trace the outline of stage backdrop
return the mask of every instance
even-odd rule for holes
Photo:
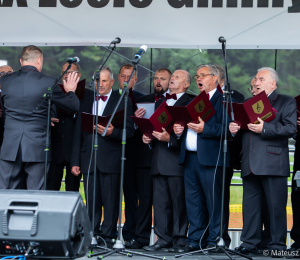
[[[0,0],[0,44],[6,46],[23,46],[29,44],[33,44],[41,46],[50,45],[68,46],[97,45],[106,45],[116,37],[120,37],[122,41],[121,46],[130,47],[138,47],[145,44],[153,48],[191,48],[212,49],[221,48],[217,38],[224,36],[227,40],[227,47],[233,49],[300,49],[300,41],[299,27],[300,21],[300,0],[293,0]]]

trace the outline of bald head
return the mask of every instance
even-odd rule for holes
[[[169,89],[171,94],[178,94],[186,91],[190,85],[191,83],[191,77],[189,73],[187,71],[183,70],[178,70],[174,71],[171,77],[169,84]]]
[[[14,72],[13,68],[7,65],[2,65],[4,66],[0,66],[0,77],[4,75],[9,74],[13,72]]]

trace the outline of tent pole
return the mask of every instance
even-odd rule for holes
[[[275,72],[277,69],[277,49],[275,49]]]
[[[152,83],[152,75],[153,77],[152,68],[152,63],[153,65],[152,61],[153,61],[152,49],[151,47],[150,58],[150,71],[151,69],[150,76],[150,93],[151,95]]]

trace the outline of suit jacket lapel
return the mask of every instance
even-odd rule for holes
[[[271,104],[272,105],[277,98],[278,94],[276,90],[274,90],[268,97],[269,100]]]
[[[111,94],[109,99],[108,99],[107,103],[103,112],[103,116],[107,116],[111,114],[110,112],[112,112],[111,109],[113,107],[114,103],[116,103],[117,98],[115,97],[120,97],[119,92],[117,92],[113,90]]]
[[[220,95],[221,97],[222,95],[217,89],[216,91],[210,100],[211,104],[214,106]]]
[[[185,93],[175,102],[174,106],[182,106],[187,102],[189,98],[187,94]]]

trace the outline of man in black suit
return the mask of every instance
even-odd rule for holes
[[[41,73],[43,62],[43,53],[37,46],[28,46],[23,48],[20,61],[22,67],[19,71],[0,78],[0,84],[2,87],[2,94],[1,99],[3,111],[5,114],[5,127],[4,138],[0,153],[0,188],[5,189],[15,189],[20,185],[20,181],[23,177],[21,173],[27,174],[26,179],[27,189],[34,190],[38,190],[43,187],[44,179],[45,157],[44,151],[46,142],[47,114],[48,106],[47,101],[43,102],[37,112],[33,112],[36,106],[40,103],[48,89],[52,87],[56,81],[56,78],[48,77]],[[79,101],[74,92],[78,81],[77,74],[69,74],[67,83],[64,80],[64,87],[67,93],[66,95],[59,87],[54,88],[52,99],[53,103],[65,110],[71,112],[76,112],[79,108]],[[51,156],[49,156],[49,161],[51,160]]]
[[[179,250],[179,252],[190,252],[200,249],[199,245],[201,242],[201,248],[215,248],[218,236],[220,235],[220,220],[222,196],[221,197],[222,185],[223,159],[222,138],[224,127],[222,124],[223,104],[223,95],[217,90],[218,80],[218,71],[216,66],[208,64],[198,65],[196,70],[197,74],[195,77],[200,92],[205,91],[216,113],[205,123],[199,116],[199,123],[188,123],[188,129],[184,130],[183,126],[176,124],[174,126],[174,133],[180,136],[181,144],[180,158],[179,163],[184,166],[184,175],[186,204],[189,223],[189,232],[187,240],[188,243],[185,248]],[[229,164],[229,154],[227,154],[226,163],[227,167]],[[207,236],[204,232],[208,232]]]
[[[151,232],[152,220],[152,198],[153,194],[152,189],[151,163],[152,157],[152,151],[147,144],[144,144],[142,140],[142,132],[137,128],[134,135],[137,136],[137,147],[135,155],[136,163],[136,172],[137,184],[139,203],[137,213],[137,218],[135,232],[135,238],[125,242],[125,247],[131,249],[138,249],[143,248],[143,246],[149,245]],[[169,81],[172,73],[167,69],[162,68],[156,71],[153,83],[154,93],[138,98],[136,103],[154,103],[161,98],[164,97],[168,89]],[[139,108],[134,113],[136,117],[143,117],[146,111],[144,108]]]
[[[223,238],[225,243],[228,248],[232,240],[230,239],[228,232],[229,220],[230,190],[231,180],[233,176],[234,169],[240,170],[240,160],[241,144],[238,140],[234,140],[231,136],[228,135],[228,143],[230,159],[230,164],[226,168],[225,183],[224,206],[225,230],[224,228]],[[225,85],[226,81],[224,68],[220,65],[216,64],[215,65],[219,72],[218,83],[223,92],[225,89]],[[235,102],[241,103],[244,99],[244,95],[239,92],[235,90],[231,89],[232,93],[231,97],[235,100]]]
[[[151,139],[143,134],[143,142],[147,144],[151,144],[154,150],[152,159],[151,172],[153,179],[153,195],[154,217],[154,232],[159,237],[154,245],[143,247],[148,251],[158,251],[165,248],[173,248],[170,251],[176,252],[186,245],[186,236],[188,224],[185,202],[185,197],[183,173],[183,166],[178,165],[180,148],[178,139],[174,132],[170,135],[163,127],[162,132],[153,131],[152,135],[157,139]],[[191,76],[187,71],[181,70],[175,70],[171,77],[169,85],[170,94],[156,102],[155,106],[156,110],[164,101],[170,106],[184,106],[191,100],[185,93],[191,83]]]
[[[70,160],[71,160],[72,144],[74,131],[76,120],[76,114],[72,113],[68,113],[64,111],[58,109],[56,112],[56,118],[51,119],[53,126],[51,130],[51,162],[48,175],[47,188],[49,190],[55,190],[60,191],[61,183],[63,176],[64,167],[66,167],[65,186],[65,191],[79,191],[81,175],[76,176],[71,173]],[[73,63],[70,68],[68,72],[64,75],[64,80],[67,82],[68,74],[72,73],[76,73],[80,80],[81,75],[80,71],[80,67],[78,63]],[[61,69],[61,74],[66,70],[69,64],[70,63],[65,62]]]
[[[0,147],[2,146],[4,130],[4,119],[2,115],[3,113],[1,105],[0,107]],[[4,66],[0,66],[0,77],[10,74],[14,72],[13,68],[7,65],[2,65]],[[0,86],[0,99],[1,97],[1,84]]]
[[[135,130],[133,137],[127,140],[126,149],[126,154],[127,158],[125,162],[124,180],[123,187],[125,206],[125,222],[122,231],[122,235],[124,240],[129,243],[135,239],[135,233],[137,220],[138,200],[138,187],[136,171],[136,160],[137,144],[140,138],[140,137]],[[118,76],[119,85],[119,89],[120,95],[124,88],[124,84],[128,82],[128,88],[133,91],[133,97],[129,95],[131,97],[133,105],[137,99],[143,96],[143,94],[133,89],[137,81],[138,77],[138,73],[137,69],[133,75],[129,83],[128,81],[134,67],[132,64],[125,64],[120,68]],[[135,111],[137,107],[133,106],[133,111]]]
[[[268,244],[269,250],[284,250],[286,247],[287,223],[286,216],[287,191],[287,178],[290,174],[288,140],[291,137],[295,135],[297,122],[296,107],[296,102],[294,98],[284,95],[278,94],[277,90],[278,77],[277,72],[271,68],[264,67],[258,70],[256,77],[256,87],[266,92],[269,100],[275,112],[276,118],[269,122],[264,122],[258,117],[259,124],[248,124],[248,130],[239,131],[241,127],[232,121],[229,128],[233,135],[241,135],[243,148],[241,169],[243,181],[243,228],[241,239],[243,242],[237,251],[246,254],[257,252],[257,246],[262,241],[261,224],[261,206],[263,194],[265,195],[267,203],[271,216],[270,220],[271,242]]]
[[[71,170],[73,174],[77,176],[81,173],[83,174],[85,193],[87,200],[90,220],[92,219],[93,189],[96,184],[96,194],[95,201],[96,205],[95,212],[95,219],[94,234],[102,236],[106,241],[108,247],[112,247],[114,239],[117,237],[116,228],[118,217],[119,194],[120,188],[121,154],[122,146],[121,142],[122,138],[122,129],[114,127],[111,123],[105,137],[100,136],[106,127],[98,124],[97,129],[98,135],[98,143],[97,162],[97,172],[94,173],[94,154],[92,156],[93,146],[93,134],[91,133],[82,131],[82,112],[96,114],[96,106],[98,101],[98,116],[107,116],[111,115],[120,97],[119,92],[111,90],[114,83],[113,74],[109,67],[104,66],[100,74],[99,90],[100,99],[96,101],[94,96],[85,98],[81,101],[75,127],[73,142],[73,148],[71,160]],[[131,102],[128,102],[128,109],[126,131],[127,138],[133,136],[134,128],[132,119],[129,117],[133,115]],[[104,219],[101,226],[101,230],[99,232],[102,214],[102,207],[104,207]],[[124,98],[118,108],[118,111],[124,109]],[[94,174],[96,175],[96,183],[94,183]],[[88,167],[91,159],[90,168]]]

